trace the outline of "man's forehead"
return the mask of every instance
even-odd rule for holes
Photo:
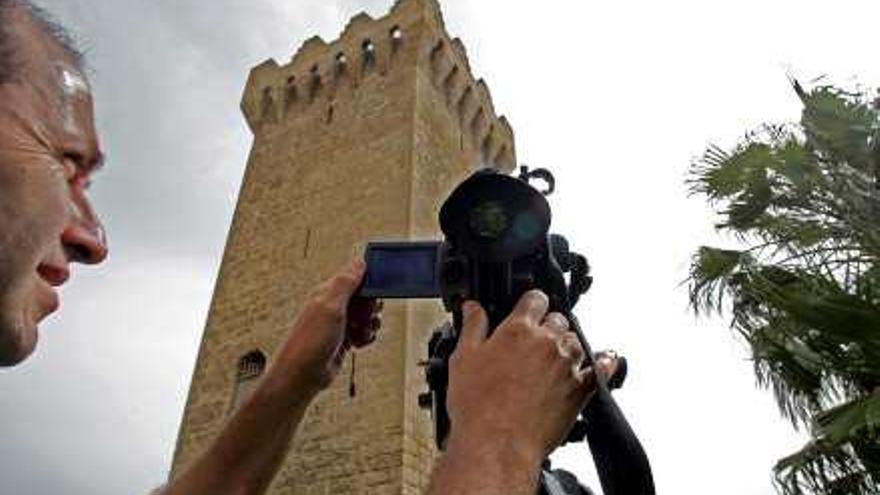
[[[56,34],[52,32],[54,24],[46,20],[38,20],[28,8],[20,6],[13,8],[10,21],[22,65],[19,69],[24,73],[31,72],[31,76],[49,73],[50,79],[57,79],[66,91],[76,92],[89,91],[88,83],[81,66],[81,55],[70,45],[66,42],[63,34]]]
[[[48,76],[59,89],[63,99],[76,98],[91,98],[91,88],[87,78],[81,66],[79,58],[66,47],[46,33],[44,31],[42,40],[45,45],[44,58],[44,68],[49,70]]]
[[[13,84],[9,91],[20,91],[22,98],[16,98],[17,102],[0,102],[0,107],[19,115],[23,123],[30,123],[33,133],[40,141],[51,145],[55,152],[70,153],[81,157],[91,165],[96,165],[101,160],[98,139],[94,127],[91,88],[82,66],[80,55],[50,31],[50,26],[31,17],[25,9],[18,7],[12,26],[17,46],[18,56],[21,62],[17,84]]]
[[[56,67],[60,81],[61,89],[65,96],[80,97],[90,95],[90,87],[86,78],[78,68],[66,63],[58,63]]]

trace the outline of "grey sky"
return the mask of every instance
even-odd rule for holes
[[[590,257],[597,283],[579,310],[595,347],[617,347],[631,359],[631,375],[619,398],[651,456],[660,493],[769,494],[771,463],[802,442],[779,417],[768,392],[756,391],[746,354],[722,322],[697,322],[687,311],[683,281],[689,256],[702,243],[721,244],[712,231],[712,216],[699,198],[687,198],[683,182],[688,163],[710,142],[727,143],[764,120],[790,121],[798,118],[798,104],[785,79],[787,69],[806,79],[826,73],[842,83],[880,81],[880,68],[875,62],[877,3],[866,1],[728,1],[531,2],[446,0],[442,3],[449,32],[464,39],[474,72],[488,81],[497,111],[508,115],[515,130],[520,161],[553,169],[557,175],[554,228]],[[0,493],[96,495],[143,493],[165,479],[197,348],[250,142],[237,105],[249,67],[271,56],[283,63],[313,33],[332,40],[359,10],[382,16],[393,1],[317,0],[42,0],[43,4],[80,35],[89,51],[101,133],[110,161],[93,186],[93,197],[111,236],[111,259],[100,267],[79,268],[63,293],[62,312],[44,326],[38,355],[19,368],[0,371],[0,422],[5,436],[0,444]],[[596,487],[585,445],[566,448],[557,458]]]

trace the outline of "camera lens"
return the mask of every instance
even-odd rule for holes
[[[525,211],[518,214],[514,220],[512,229],[516,237],[520,239],[532,239],[542,234],[542,228],[538,219],[529,211]]]
[[[472,233],[485,239],[492,240],[498,239],[508,229],[508,217],[503,204],[498,201],[486,201],[475,206],[472,210],[469,216],[468,224]]]

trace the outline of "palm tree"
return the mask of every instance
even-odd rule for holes
[[[806,92],[796,80],[791,82],[804,107],[800,124],[766,125],[748,134],[730,151],[711,145],[691,168],[688,181],[692,193],[705,195],[722,220],[715,228],[734,237],[740,249],[724,249],[703,246],[694,254],[688,280],[691,307],[700,315],[729,314],[731,328],[749,344],[759,385],[772,389],[781,412],[797,428],[808,427],[812,439],[800,450],[778,461],[774,469],[777,488],[786,495],[815,494],[880,494],[880,274],[880,116],[874,103],[864,94],[821,85]]]

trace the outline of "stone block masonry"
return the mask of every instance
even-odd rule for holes
[[[317,37],[308,39],[285,66],[269,59],[252,69],[240,104],[254,139],[200,348],[173,461],[172,477],[207,447],[246,388],[243,379],[258,374],[261,355],[269,359],[288,331],[305,293],[361,249],[369,239],[438,239],[437,210],[449,191],[479,165],[511,171],[516,161],[513,132],[506,119],[496,115],[486,83],[472,76],[463,44],[447,35],[436,0],[398,0],[387,15],[376,20],[363,13],[353,17],[336,41],[328,43]],[[419,361],[425,358],[429,332],[447,318],[438,301],[388,301],[385,306],[383,328],[376,343],[357,355],[356,397],[348,397],[349,360],[332,387],[319,396],[304,419],[283,467],[269,491],[273,494],[415,494],[424,492],[435,455],[431,416],[417,407],[417,395],[426,388]]]

